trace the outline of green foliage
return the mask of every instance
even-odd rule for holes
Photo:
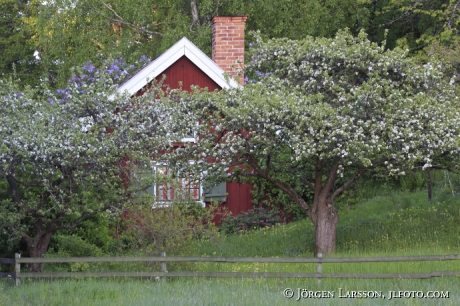
[[[406,0],[402,1],[338,0],[288,0],[270,1],[256,0],[248,1],[196,0],[192,1],[172,0],[147,1],[143,0],[124,1],[116,0],[110,2],[83,0],[68,5],[68,1],[60,0],[44,4],[37,0],[30,1],[2,0],[0,4],[0,11],[4,12],[0,25],[0,45],[4,51],[0,59],[0,71],[4,76],[13,74],[13,63],[22,80],[29,84],[37,84],[40,76],[50,79],[55,86],[62,86],[71,73],[71,67],[80,66],[90,60],[97,65],[109,56],[123,58],[132,63],[143,54],[153,58],[162,53],[179,39],[186,36],[208,55],[211,55],[211,18],[215,16],[245,14],[249,15],[246,27],[247,31],[260,30],[263,37],[301,39],[308,35],[316,37],[332,37],[340,30],[347,28],[356,35],[363,28],[375,43],[386,39],[388,48],[400,47],[407,48],[425,60],[434,53],[442,54],[448,63],[458,67],[458,30],[459,26],[458,1]],[[33,56],[37,50],[39,57]]]
[[[163,18],[167,18],[162,9],[154,9],[157,5],[162,7],[166,4],[157,2],[156,4],[146,1],[131,1],[129,5],[123,1],[111,1],[109,5],[104,1],[78,1],[69,6],[66,0],[58,0],[39,6],[35,16],[29,19],[29,23],[34,22],[35,34],[32,41],[39,52],[41,69],[46,78],[50,79],[53,86],[63,87],[70,76],[72,67],[81,66],[86,62],[91,61],[98,66],[109,57],[124,58],[130,63],[134,63],[143,54],[154,58],[158,51],[159,42],[161,39]]]
[[[44,257],[100,257],[105,255],[104,251],[92,243],[87,241],[76,235],[57,234],[53,236],[50,248]],[[44,266],[43,271],[66,271],[79,272],[88,270],[90,266],[89,263],[69,263],[49,264]]]
[[[71,232],[71,235],[78,236],[86,242],[99,248],[103,253],[109,253],[114,243],[113,232],[113,225],[115,221],[114,218],[116,216],[106,213],[102,213],[94,217],[81,223],[75,230]],[[51,247],[54,245],[52,240]],[[64,236],[64,233],[60,234]]]
[[[0,78],[19,77],[23,80],[29,83],[35,83],[40,72],[38,60],[34,56],[35,46],[32,38],[34,34],[34,25],[25,21],[33,15],[37,5],[37,1],[13,0],[0,0],[0,50],[2,50],[0,54]]]
[[[298,204],[293,201],[291,197],[271,182],[265,179],[259,177],[255,177],[251,180],[253,187],[253,203],[256,205],[261,205],[265,207],[269,207],[274,210],[283,210],[283,218],[290,221],[305,218],[305,214],[301,209]],[[277,150],[276,155],[271,153],[272,166],[272,171],[278,175],[284,182],[288,182],[303,199],[307,202],[313,202],[313,193],[311,189],[307,187],[295,176],[284,169],[285,165],[289,164],[291,157],[291,153],[288,147],[281,148],[281,145]]]
[[[460,59],[458,49],[460,42],[459,38],[460,22],[460,12],[459,8],[460,2],[457,0],[450,1],[442,0],[415,0],[393,1],[386,0],[384,1],[368,1],[368,8],[370,13],[369,26],[366,31],[373,41],[382,41],[385,37],[386,47],[392,49],[397,46],[401,48],[410,50],[410,53],[422,61],[428,61],[434,56],[442,59],[444,68],[449,78],[458,74]]]
[[[386,199],[373,199],[367,204],[369,208],[365,209],[360,219],[357,215],[347,222],[339,225],[337,239],[339,248],[344,251],[360,250],[365,251],[376,251],[384,249],[388,251],[404,250],[409,247],[413,249],[433,248],[438,246],[448,249],[454,249],[459,247],[458,240],[460,236],[457,223],[460,216],[457,208],[458,202],[458,197],[447,202],[443,202],[429,205],[425,193],[420,191],[415,194],[405,194],[399,193]],[[384,206],[393,208],[385,211]],[[381,208],[382,214],[375,213]]]
[[[308,35],[319,37],[333,37],[339,29],[350,28],[354,33],[358,33],[361,28],[367,28],[369,16],[369,11],[360,1],[350,0],[331,0],[321,1],[317,0],[313,1],[306,0],[296,1],[292,0],[270,1],[256,0],[244,2],[244,8],[239,11],[249,15],[247,23],[248,30],[260,30],[265,37],[272,38],[278,38],[285,37],[293,39],[301,39]]]
[[[219,227],[222,232],[228,234],[243,232],[251,230],[257,230],[263,228],[268,228],[280,223],[281,219],[279,215],[280,211],[273,210],[263,207],[257,207],[242,213],[235,216],[230,216],[223,218],[221,223]]]
[[[216,232],[216,228],[212,222],[212,209],[208,209],[198,206],[194,203],[187,202],[183,203],[177,201],[166,206],[159,205],[158,208],[152,208],[151,202],[140,204],[136,204],[122,219],[123,227],[122,234],[120,238],[121,243],[120,248],[124,254],[142,254],[145,256],[157,256],[161,252],[165,252],[169,255],[180,255],[189,251],[190,241],[194,239],[206,239],[214,237]]]
[[[287,221],[299,220],[306,217],[305,214],[296,203],[292,201],[291,197],[278,188],[269,181],[258,178],[254,178],[252,182],[253,188],[252,192],[253,198],[253,202],[257,205],[261,205],[264,207],[268,207],[273,210],[282,210],[282,220]],[[296,189],[308,203],[313,197],[310,189],[300,187],[299,185]],[[294,180],[292,184],[297,184]]]
[[[25,54],[23,49],[14,56],[20,57],[19,63],[32,62],[38,67],[37,74],[49,79],[54,87],[62,87],[71,75],[71,68],[91,61],[98,66],[109,57],[122,58],[133,64],[142,55],[146,55],[151,58],[155,58],[184,36],[188,38],[210,55],[211,51],[210,47],[211,39],[210,17],[216,11],[216,7],[220,6],[219,1],[199,1],[197,8],[199,13],[198,20],[194,20],[190,4],[177,0],[172,1],[162,0],[153,2],[142,0],[135,0],[128,2],[120,0],[108,1],[98,1],[84,0],[75,2],[71,5],[65,0],[59,0],[43,4],[36,0],[23,5],[22,12],[30,9],[30,14],[26,14],[22,19],[23,25],[14,37],[26,36],[29,40],[23,39],[25,45],[33,50],[26,49],[29,54]],[[7,54],[13,53],[17,49],[16,45],[7,45],[5,49]],[[29,60],[36,49],[41,60]],[[26,81],[30,84],[36,84],[38,79]]]
[[[402,190],[413,192],[420,190],[423,190],[427,188],[427,176],[426,171],[418,171],[414,172],[410,172],[408,173],[404,176],[399,177],[399,181],[401,185]]]

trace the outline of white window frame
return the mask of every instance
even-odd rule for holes
[[[194,143],[196,142],[196,138],[194,137],[185,137],[187,138],[183,138],[182,137],[181,142],[185,143],[186,142]]]
[[[174,200],[174,198],[169,199],[165,199],[161,198],[159,193],[163,190],[159,184],[155,184],[141,191],[147,197],[151,197],[154,201],[153,207],[168,207]],[[197,194],[197,198],[194,197],[190,199],[199,203],[204,207],[206,206],[205,185],[205,179],[207,175],[207,171],[203,171],[200,175],[198,188],[184,188],[187,186],[185,184],[181,184],[180,190],[184,190],[190,194],[190,191]],[[160,168],[166,168],[168,171],[168,163],[162,162],[158,162],[152,161],[152,166],[151,171],[151,175],[156,176]],[[171,194],[171,191],[175,197],[176,194],[173,188],[166,189],[168,198]],[[227,202],[228,191],[226,187],[226,192],[225,199],[221,202]],[[193,164],[196,162],[191,160],[190,159],[189,164]],[[143,175],[149,175],[148,171],[143,173]],[[167,186],[172,183],[166,182]],[[150,192],[147,192],[147,189],[150,189]],[[144,195],[139,195],[140,198]],[[227,182],[221,182],[225,184]],[[182,198],[185,199],[186,197]]]
[[[187,192],[197,192],[198,199],[194,197],[190,198],[191,200],[195,201],[205,207],[205,203],[203,197],[203,176],[201,173],[198,183],[198,188],[187,188],[186,184],[182,183],[181,184],[180,190],[184,190]],[[159,191],[162,190],[159,184],[155,184],[153,190],[153,196],[155,199],[155,207],[168,207],[175,199],[160,199]],[[156,163],[153,167],[153,172],[152,174],[156,176],[159,168],[164,168],[168,169],[168,163]],[[171,191],[175,197],[177,193],[171,188],[166,190],[167,194],[169,198]],[[189,161],[190,164],[194,164],[194,161]],[[180,178],[187,180],[186,176],[185,178]],[[182,199],[186,199],[185,197]],[[180,177],[180,175],[177,176]],[[168,184],[170,183],[165,183]]]

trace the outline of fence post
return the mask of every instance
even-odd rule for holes
[[[317,256],[320,260],[318,263],[317,269],[317,273],[320,274],[322,273],[322,262],[321,264],[322,253],[318,253]],[[318,285],[321,284],[321,277],[317,277],[319,278],[317,279]]]
[[[162,272],[166,273],[168,272],[166,266],[166,262],[160,262],[161,265],[160,270]],[[166,257],[166,252],[161,252],[160,255],[162,257]],[[162,281],[164,282],[166,281],[166,277],[162,277]]]
[[[21,258],[21,254],[17,253],[15,253],[15,286],[20,285],[20,263],[17,262],[17,259]]]

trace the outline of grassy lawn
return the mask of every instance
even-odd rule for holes
[[[17,288],[6,282],[0,282],[0,305],[130,305],[298,305],[299,303],[313,305],[458,305],[460,298],[460,279],[456,277],[425,280],[396,279],[391,280],[325,279],[319,285],[316,280],[308,279],[200,279],[193,278],[170,280],[166,282],[130,279],[97,279],[41,281],[33,283],[27,281]],[[449,291],[449,297],[436,299],[424,298],[390,298],[390,291],[420,291],[426,294],[430,291]],[[352,295],[352,291],[375,291],[383,295],[377,298],[348,298],[343,296]],[[320,291],[328,291],[335,296],[331,298],[318,298],[308,297],[308,293],[303,292],[304,298],[297,295],[304,289],[311,292]],[[290,299],[284,297],[283,292],[287,287],[293,290],[294,296]]]

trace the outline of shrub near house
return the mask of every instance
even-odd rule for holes
[[[230,234],[244,231],[255,230],[257,229],[271,227],[282,222],[278,211],[271,210],[267,208],[261,207],[257,207],[242,213],[235,216],[228,216],[222,219],[219,227],[222,232]]]

